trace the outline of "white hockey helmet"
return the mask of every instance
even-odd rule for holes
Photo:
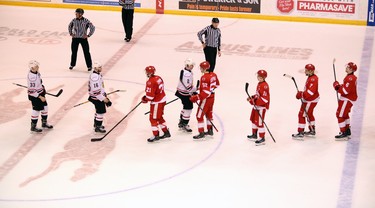
[[[99,62],[94,62],[93,65],[94,69],[97,68],[101,68],[102,66],[103,65]]]
[[[28,65],[29,67],[29,69],[31,69],[35,67],[40,65],[38,61],[34,60],[30,60],[32,61],[29,61]]]
[[[185,63],[185,66],[195,66],[195,61],[194,63],[193,59],[189,58],[187,58],[184,63]]]

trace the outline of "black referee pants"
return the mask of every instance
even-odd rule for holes
[[[89,51],[89,44],[87,38],[72,38],[71,49],[72,52],[71,57],[71,61],[70,66],[74,66],[73,67],[76,65],[77,55],[79,44],[81,44],[84,54],[86,64],[87,68],[91,68],[92,66],[92,62],[91,55]]]
[[[210,64],[210,72],[213,72],[215,68],[216,62],[217,52],[217,48],[215,47],[206,46],[204,49],[205,58]]]
[[[128,39],[131,39],[132,37],[133,29],[133,25],[134,9],[126,9],[122,8],[122,21],[125,33],[125,37]]]

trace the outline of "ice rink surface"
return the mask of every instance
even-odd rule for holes
[[[0,6],[0,52],[1,66],[0,89],[0,207],[8,208],[21,207],[91,207],[302,207],[306,208],[329,207],[347,207],[370,208],[375,206],[375,133],[373,119],[375,115],[374,103],[375,75],[373,70],[374,29],[365,27],[220,18],[221,22],[223,56],[217,59],[216,72],[222,84],[217,90],[214,109],[215,123],[219,130],[213,137],[202,141],[193,141],[192,136],[197,133],[197,123],[194,115],[190,123],[194,131],[190,134],[179,131],[177,127],[181,105],[178,101],[165,107],[165,117],[173,137],[165,141],[149,144],[146,140],[151,134],[148,117],[143,114],[148,111],[149,105],[141,105],[102,142],[91,143],[90,139],[97,136],[92,129],[94,109],[90,103],[71,109],[74,104],[86,101],[88,75],[81,48],[79,49],[77,65],[73,71],[69,70],[71,39],[67,32],[68,23],[74,16],[74,10]],[[118,89],[127,91],[111,95],[113,104],[105,116],[105,126],[109,130],[141,100],[146,80],[144,68],[149,65],[155,65],[158,75],[163,77],[169,101],[173,99],[180,71],[186,58],[191,57],[198,63],[204,58],[196,33],[211,22],[211,17],[176,16],[135,13],[133,40],[129,44],[123,41],[124,35],[119,12],[86,11],[84,16],[92,21],[97,30],[89,40],[92,58],[104,64],[104,79],[107,92]],[[297,131],[297,118],[300,102],[295,99],[296,90],[292,81],[282,76],[286,73],[293,75],[302,89],[306,78],[302,70],[307,63],[315,64],[320,81],[320,101],[316,108],[317,138],[297,141],[291,139],[291,134]],[[336,142],[333,137],[339,132],[335,115],[337,104],[335,92],[332,87],[333,78],[332,59],[337,58],[336,65],[338,79],[341,83],[345,75],[345,64],[350,61],[357,63],[358,88],[359,98],[352,110],[352,139],[347,142]],[[52,93],[65,89],[61,97],[47,97],[49,105],[49,120],[55,129],[39,134],[29,134],[31,105],[27,99],[27,90],[16,86],[11,83],[26,84],[27,62],[34,59],[41,63],[40,69],[46,89]],[[247,81],[253,94],[257,83],[255,72],[260,69],[267,70],[271,96],[271,105],[265,119],[276,141],[266,134],[266,145],[257,147],[245,138],[251,131],[250,115],[251,107],[246,100],[244,86]],[[194,70],[196,81],[201,76],[197,66]]]

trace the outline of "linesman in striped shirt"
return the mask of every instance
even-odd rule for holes
[[[219,23],[219,19],[217,18],[213,18],[212,20],[212,24],[199,31],[197,35],[199,39],[202,44],[205,56],[206,62],[207,60],[210,64],[210,72],[213,72],[215,68],[217,54],[220,58],[221,54],[221,48],[220,50],[221,42],[221,32],[219,28],[218,27]],[[205,40],[203,40],[203,35],[205,36]]]
[[[134,9],[134,4],[135,0],[119,0],[119,3],[122,7],[122,21],[125,33],[125,41],[128,42],[132,39],[133,27]]]
[[[72,53],[71,56],[71,60],[69,69],[71,70],[75,67],[77,58],[77,53],[79,45],[80,44],[81,44],[84,54],[86,65],[89,71],[93,70],[92,69],[92,61],[90,53],[89,48],[88,38],[92,36],[93,35],[95,31],[95,27],[87,18],[83,17],[84,11],[83,9],[79,8],[77,8],[75,12],[76,18],[73,19],[70,23],[68,27],[68,29],[69,33],[72,38],[71,49]],[[87,29],[90,29],[89,33],[87,35]]]

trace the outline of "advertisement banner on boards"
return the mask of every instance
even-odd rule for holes
[[[375,10],[375,0],[369,0],[368,5],[368,9],[367,24],[369,26],[375,26],[375,20],[374,16]]]
[[[229,0],[225,1],[215,0],[180,0],[179,3],[179,9],[184,10],[190,10],[213,11],[228,12],[249,13],[260,13],[261,9],[261,0]]]
[[[103,0],[63,0],[63,3],[67,3],[84,4],[100,5],[115,6],[120,6],[119,3],[119,1],[113,0],[101,1]],[[135,3],[134,6],[137,7],[141,7],[141,4],[139,3]]]
[[[358,17],[358,9],[359,3],[358,5],[359,0],[299,0],[277,0],[276,5],[278,12],[284,14],[290,14],[298,16],[320,17],[333,18],[339,18],[354,19]]]

